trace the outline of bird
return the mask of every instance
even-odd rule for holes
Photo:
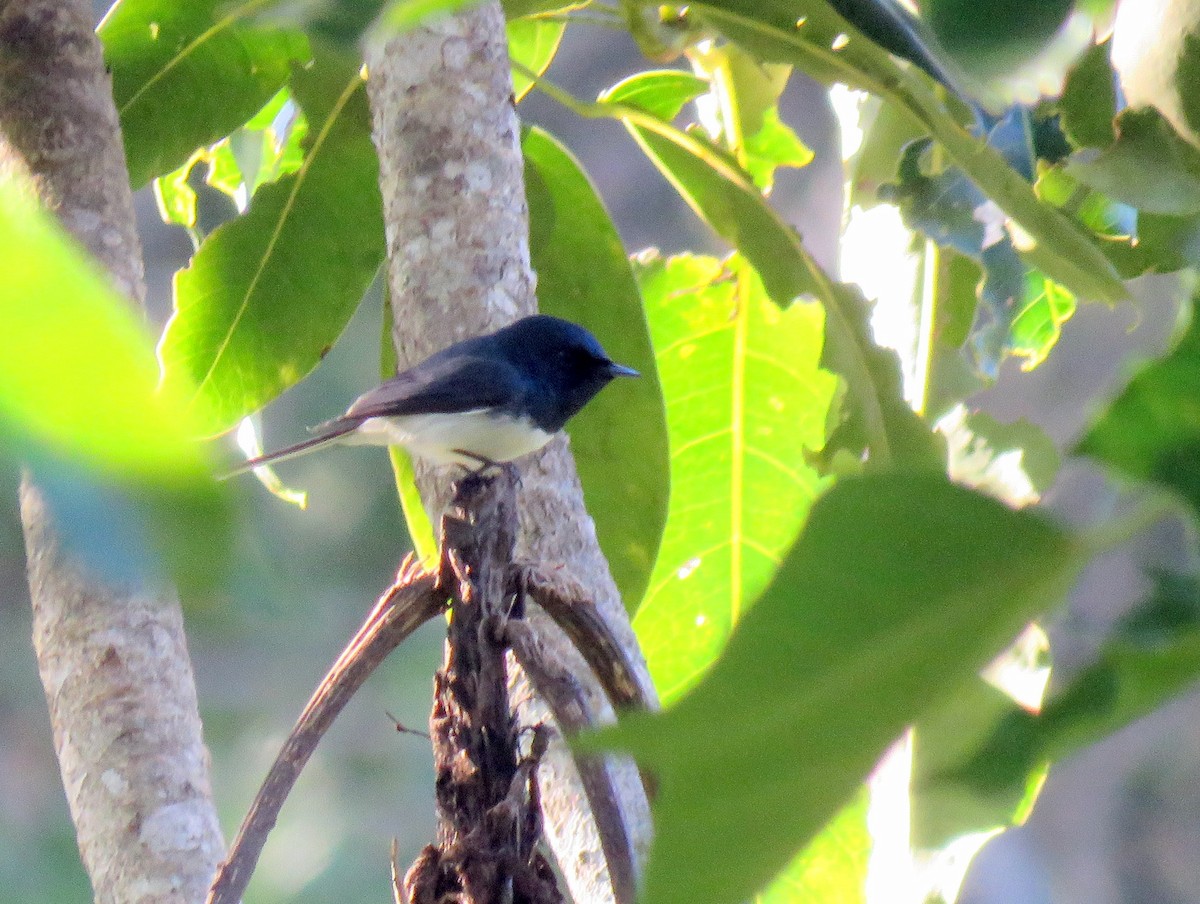
[[[596,338],[582,326],[553,316],[540,314],[525,317],[492,333],[457,342],[359,396],[343,414],[312,429],[312,438],[247,460],[221,477],[230,477],[335,444],[396,445],[437,466],[458,465],[477,474],[540,449],[615,377],[640,377],[639,371],[612,361]]]

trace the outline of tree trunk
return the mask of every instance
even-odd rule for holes
[[[369,54],[369,94],[380,161],[396,351],[402,369],[457,340],[495,329],[537,309],[528,246],[528,214],[503,15],[499,3],[488,0],[463,13],[401,35]],[[603,616],[630,651],[637,643],[583,503],[582,493],[565,438],[560,437],[530,461],[521,462],[519,556],[562,567],[593,594]],[[539,767],[547,832],[576,902],[613,901],[613,890],[577,774],[568,756],[551,752]],[[530,614],[548,652],[584,684],[593,721],[612,720],[612,710],[584,661],[561,632],[537,612]],[[628,761],[612,761],[607,774],[623,803],[627,835],[643,853],[649,840],[648,806],[636,770]],[[427,510],[435,520],[450,499],[448,478],[417,463],[417,474]],[[647,699],[655,699],[643,659],[636,655]],[[532,695],[517,688],[513,698],[529,700]],[[541,722],[544,711],[522,715]]]
[[[154,588],[105,586],[62,546],[44,496],[27,476],[20,491],[33,613],[33,640],[51,717],[55,746],[81,853],[98,902],[201,902],[224,849],[209,786],[207,751],[203,745],[192,671],[186,648],[179,604],[173,593]],[[0,178],[31,178],[38,198],[110,273],[118,288],[139,306],[144,297],[141,251],[136,232],[117,116],[100,48],[93,30],[91,4],[81,0],[0,0]]]

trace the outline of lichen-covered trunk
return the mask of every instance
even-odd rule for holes
[[[202,901],[223,847],[209,785],[208,766],[179,605],[173,595],[158,588],[108,586],[63,547],[44,495],[27,476],[20,491],[33,613],[33,641],[50,712],[56,751],[82,857],[98,902],[127,904],[192,903]],[[98,41],[93,33],[91,4],[82,0],[0,0],[0,179],[28,180],[39,199],[108,271],[119,290],[139,306],[144,297],[141,252],[136,232],[117,116]]]
[[[462,13],[398,36],[370,53],[368,89],[380,162],[395,343],[400,368],[410,366],[459,339],[489,331],[536,310],[518,119],[514,108],[503,13],[498,2],[487,0]],[[520,464],[518,557],[562,566],[589,592],[625,648],[636,652],[635,638],[585,508],[579,482],[565,439],[560,437],[534,458]],[[609,876],[580,782],[569,756],[553,748],[538,766],[546,830],[575,900],[595,904],[615,900],[632,899],[632,875]],[[591,722],[613,719],[612,709],[578,652],[541,612],[529,612],[548,655],[581,679]],[[648,807],[636,769],[628,762],[612,760],[604,770],[617,798],[623,802],[625,832],[635,860],[649,842]],[[448,480],[418,465],[418,480],[428,511],[437,517],[450,497]],[[641,659],[637,656],[646,699],[653,699],[653,690]],[[521,714],[534,722],[549,718],[543,710]],[[529,701],[534,695],[518,688],[513,697]],[[524,680],[514,668],[515,683]]]

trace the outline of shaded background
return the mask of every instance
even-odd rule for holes
[[[272,498],[249,476],[239,480],[235,577],[223,596],[187,607],[189,635],[222,825],[231,836],[292,721],[390,577],[409,546],[384,453],[347,447],[282,466],[285,482],[310,492],[307,512]],[[990,843],[967,879],[963,900],[975,904],[1182,904],[1200,899],[1200,696],[1183,699],[1054,769],[1030,824]],[[246,901],[379,901],[389,896],[388,846],[395,836],[404,868],[433,834],[432,767],[426,740],[396,731],[391,717],[423,729],[444,626],[432,622],[389,659],[340,717],[300,780],[270,841]],[[53,753],[45,707],[30,644],[29,610],[13,468],[0,472],[0,902],[84,902],[92,897],[79,861]],[[1141,280],[1135,302],[1116,310],[1082,305],[1046,364],[1028,375],[1011,366],[977,402],[1003,421],[1027,416],[1065,448],[1077,436],[1097,399],[1115,392],[1131,361],[1164,348],[1177,317],[1176,286],[1171,280]],[[617,123],[581,120],[537,94],[521,104],[521,117],[558,135],[581,160],[605,199],[630,252],[654,245],[665,252],[721,250]],[[1167,524],[1147,534],[1131,551],[1095,562],[1050,627],[1060,682],[1088,661],[1111,624],[1139,597],[1145,563],[1181,565],[1191,560],[1192,542],[1180,526]],[[773,197],[822,263],[833,270],[843,201],[836,123],[820,88],[796,76],[782,103],[782,114],[818,156],[805,171],[781,171]],[[269,447],[293,441],[377,381],[382,301],[375,286],[340,341],[314,375],[283,396],[264,417],[264,440]],[[646,65],[626,34],[573,25],[550,77],[584,99]],[[146,256],[150,314],[157,332],[170,312],[170,275],[186,262],[192,246],[183,231],[162,226],[148,191],[136,199]],[[1046,502],[1072,521],[1085,521],[1119,502],[1117,490],[1082,463],[1069,463]]]

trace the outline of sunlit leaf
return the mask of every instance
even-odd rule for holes
[[[651,904],[742,900],[763,887],[846,802],[899,731],[966,681],[1035,614],[1058,602],[1086,558],[1086,550],[1045,520],[952,485],[937,474],[894,474],[843,478],[815,503],[805,530],[768,589],[738,625],[721,659],[695,689],[662,714],[630,714],[615,727],[576,740],[581,749],[613,748],[629,751],[658,778],[654,840],[645,874],[642,901]]]
[[[789,80],[791,68],[777,64],[762,64],[734,44],[726,44],[692,53],[691,59],[706,75],[711,84],[717,120],[721,128],[720,143],[731,150],[738,164],[764,193],[769,193],[774,181],[775,170],[780,167],[802,168],[812,161],[813,155],[791,128],[779,119],[778,101]]]
[[[205,182],[232,198],[239,208],[244,208],[255,191],[263,185],[298,171],[303,164],[304,154],[303,147],[308,134],[308,121],[287,90],[280,92],[249,122],[203,152],[203,156],[210,168]]]
[[[562,20],[537,18],[520,18],[509,21],[506,27],[510,57],[514,62],[538,75],[542,75],[549,67],[557,51],[567,24]],[[518,103],[532,90],[533,82],[518,68],[513,68],[514,98]]]
[[[182,402],[169,390],[159,390],[152,341],[127,299],[121,298],[91,260],[10,181],[0,180],[0,246],[5,247],[6,265],[0,273],[0,384],[0,431],[31,470],[55,519],[61,542],[100,579],[137,584],[174,577],[186,597],[206,596],[221,578],[228,534],[228,514],[200,447],[191,439],[195,429]]]
[[[188,227],[194,227],[196,223],[196,194],[187,181],[195,165],[201,158],[201,152],[196,152],[176,170],[155,179],[153,183],[154,194],[160,215],[165,223]]]
[[[766,296],[754,271],[742,261],[684,256],[642,260],[639,273],[666,397],[674,480],[666,530],[650,588],[633,624],[661,698],[668,703],[697,681],[724,646],[733,627],[766,586],[802,526],[811,503],[826,484],[809,461],[824,445],[836,378],[820,369],[824,316],[820,305],[800,302],[783,311]]]
[[[1011,327],[1011,354],[1023,358],[1022,369],[1030,371],[1043,362],[1060,337],[1062,326],[1076,311],[1076,300],[1068,291],[1036,271],[1031,270],[1027,273],[1024,297],[1018,306]]]
[[[338,337],[373,278],[383,258],[384,242],[377,160],[371,140],[365,90],[356,65],[325,58],[296,77],[293,89],[308,118],[310,131],[305,161],[296,173],[259,189],[247,213],[213,231],[187,268],[176,275],[175,309],[159,348],[166,383],[190,387],[189,406],[205,434],[225,431],[306,375]]]
[[[839,904],[866,904],[866,879],[872,840],[867,823],[869,796],[864,787],[855,797],[773,881],[765,890],[755,896],[754,904],[821,904],[835,901]]]
[[[651,159],[697,212],[717,233],[734,245],[758,272],[773,302],[785,308],[800,296],[816,296],[826,308],[826,337],[824,365],[846,379],[847,394],[837,448],[870,449],[872,462],[881,467],[900,462],[918,466],[938,466],[939,450],[929,431],[903,400],[898,362],[894,353],[876,347],[866,325],[865,302],[856,288],[832,282],[806,252],[796,231],[783,221],[745,174],[710,146],[670,127],[660,116],[682,107],[691,89],[672,74],[650,72],[628,79],[606,92],[599,107],[622,119]]]
[[[190,439],[194,426],[175,394],[156,391],[158,377],[151,339],[131,308],[80,250],[9,181],[0,181],[0,247],[4,247],[6,264],[0,273],[3,328],[0,332],[0,415],[6,430],[47,446],[55,455],[116,472],[129,472],[171,484],[208,473],[200,448]]]
[[[279,90],[291,74],[293,65],[309,60],[308,40],[301,31],[251,21],[264,5],[260,0],[238,0],[232,4],[213,0],[119,0],[97,28],[113,80],[113,91],[121,122],[131,183],[136,188],[182,164],[196,149],[216,141],[245,122]]]

